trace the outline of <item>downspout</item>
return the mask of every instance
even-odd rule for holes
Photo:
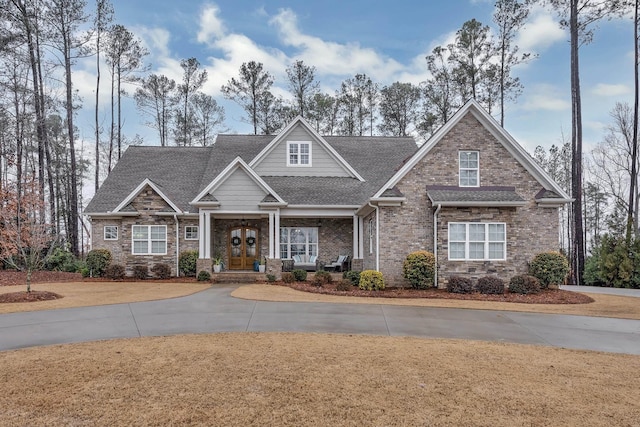
[[[437,227],[438,221],[438,214],[442,208],[441,204],[438,204],[436,209],[434,212],[433,220],[434,246],[434,256],[435,260],[434,271],[434,286],[438,288],[438,244],[437,246],[438,240],[438,225]]]
[[[174,214],[174,218],[176,226],[176,276],[180,277],[179,276],[179,221],[177,217],[177,214]]]
[[[379,232],[380,228],[379,219],[379,208],[376,204],[375,207],[369,200],[368,205],[375,209],[376,213],[376,271],[379,271],[379,261],[380,257],[379,252]]]

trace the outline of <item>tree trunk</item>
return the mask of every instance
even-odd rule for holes
[[[96,47],[96,82],[95,105],[95,176],[94,191],[97,192],[99,187],[99,165],[100,151],[99,140],[100,136],[99,123],[99,99],[100,77],[101,77],[100,70],[100,38],[101,32],[99,28],[97,32]]]
[[[69,176],[71,192],[69,196],[69,228],[66,230],[72,253],[78,256],[79,254],[78,228],[78,200],[77,177],[77,164],[76,159],[74,135],[72,78],[71,69],[71,54],[70,43],[68,31],[63,31],[64,55],[64,59],[66,79],[66,107],[68,134],[69,141],[70,171]]]
[[[626,232],[626,240],[627,248],[630,248],[632,237],[635,233],[636,228],[634,223],[635,221],[634,213],[636,194],[637,177],[638,139],[639,93],[639,82],[638,73],[639,69],[638,58],[638,18],[639,0],[635,0],[634,11],[634,114],[631,165],[631,172],[628,205],[628,212]]]

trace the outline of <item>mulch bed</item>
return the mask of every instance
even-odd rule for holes
[[[584,304],[594,302],[592,298],[580,293],[562,290],[544,290],[537,294],[524,295],[506,292],[499,295],[492,295],[479,293],[461,294],[451,293],[443,289],[432,288],[424,290],[420,290],[409,288],[397,288],[391,287],[378,291],[370,291],[362,290],[354,286],[350,291],[336,291],[336,284],[326,284],[321,287],[317,287],[307,282],[296,282],[289,284],[277,281],[277,285],[286,286],[300,291],[323,294],[346,296],[365,297],[406,298],[446,299],[520,303],[533,304]]]
[[[17,292],[2,294],[0,294],[0,303],[17,303],[28,302],[45,301],[59,299],[64,297],[53,292],[45,291],[34,291],[28,292],[24,291],[22,292]]]
[[[73,282],[82,281],[83,279],[81,273],[74,273],[54,271],[35,271],[32,275],[32,283],[50,283]],[[13,270],[0,270],[0,286],[26,285],[26,272],[24,272]]]

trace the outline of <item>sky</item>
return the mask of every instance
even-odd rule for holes
[[[166,75],[180,82],[182,75],[180,59],[196,57],[210,76],[202,91],[213,96],[226,109],[226,123],[230,133],[252,133],[252,127],[243,121],[244,113],[236,104],[221,97],[220,87],[237,75],[241,64],[252,60],[259,61],[275,78],[273,93],[290,99],[286,87],[286,68],[298,59],[316,67],[316,77],[323,91],[333,94],[343,80],[362,72],[383,87],[396,81],[418,83],[429,78],[425,58],[436,46],[450,43],[464,22],[474,18],[484,24],[492,25],[493,1],[482,0],[396,1],[363,0],[225,0],[211,1],[189,0],[113,0],[116,22],[125,26],[139,38],[149,51],[146,62],[151,72]],[[506,107],[505,129],[532,154],[538,144],[546,148],[571,139],[571,107],[568,33],[560,28],[556,14],[537,5],[532,11],[527,24],[519,33],[516,42],[521,51],[536,54],[537,58],[512,70],[524,86],[522,95]],[[616,102],[633,102],[633,21],[627,17],[599,23],[593,43],[581,46],[580,55],[583,107],[584,143],[587,150],[602,140],[610,120],[609,114]],[[84,104],[77,121],[90,147],[93,118],[92,114],[95,85],[95,58],[78,62],[74,84]],[[158,145],[158,139],[154,130],[143,125],[147,119],[136,111],[133,99],[124,99],[125,122],[123,132],[130,137],[137,134],[143,137],[145,145]],[[101,88],[102,120],[107,123],[109,79],[103,77]]]

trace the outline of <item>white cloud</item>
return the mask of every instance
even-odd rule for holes
[[[516,42],[522,52],[539,52],[544,50],[556,42],[567,40],[567,36],[564,30],[560,28],[559,23],[555,20],[551,12],[540,7],[534,7],[531,12],[529,21],[518,34]]]
[[[203,8],[200,19],[200,30],[197,35],[197,42],[204,43],[211,41],[213,39],[218,39],[224,36],[225,32],[225,26],[218,16],[220,11],[217,5],[209,4]]]
[[[531,88],[523,103],[523,109],[529,111],[543,110],[550,111],[564,111],[569,109],[571,105],[569,101],[559,96],[560,91],[554,86],[544,84],[540,84]]]
[[[628,86],[624,84],[608,84],[600,83],[595,86],[592,90],[593,95],[612,97],[610,96],[618,96],[627,95],[631,93],[632,89]]]

